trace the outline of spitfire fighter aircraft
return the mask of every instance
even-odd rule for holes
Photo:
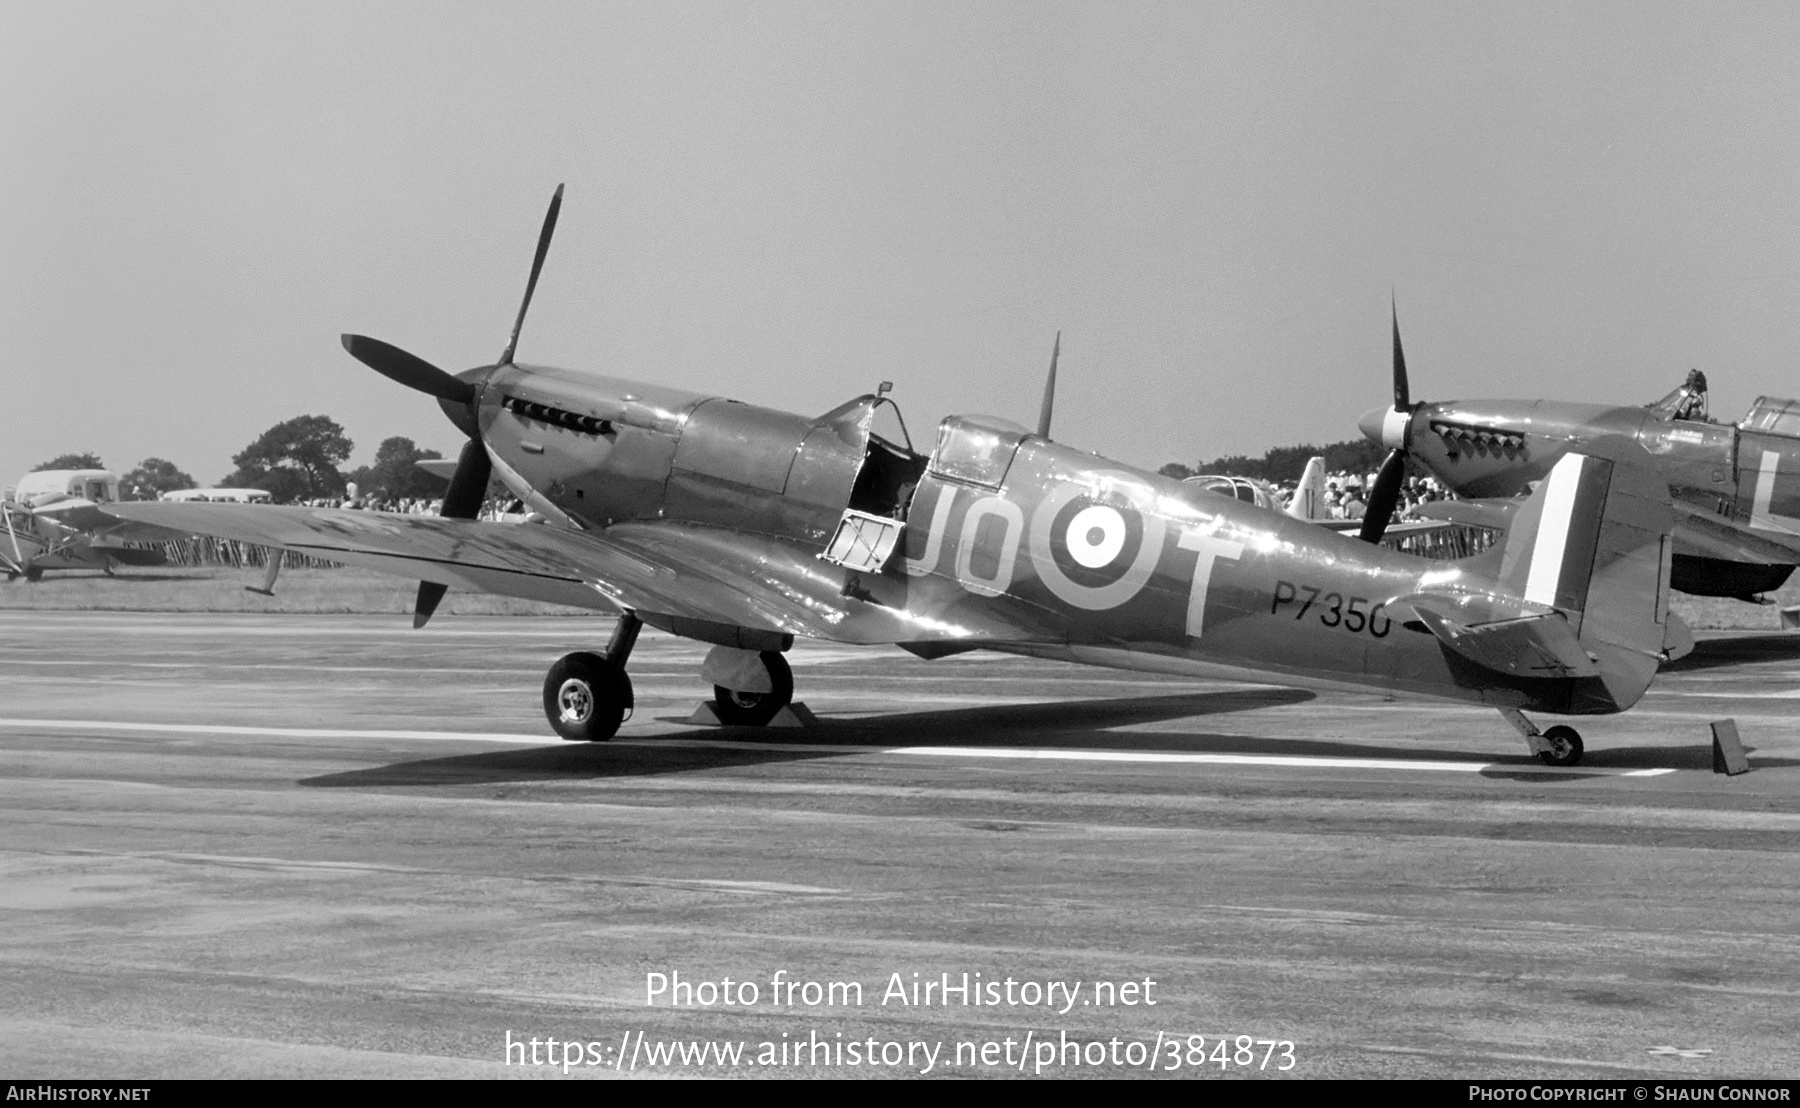
[[[1749,600],[1780,587],[1800,561],[1800,402],[1761,396],[1738,424],[1713,421],[1707,414],[1704,375],[1691,373],[1688,382],[1648,407],[1612,406],[1536,400],[1479,400],[1412,403],[1396,319],[1394,330],[1394,405],[1364,414],[1358,424],[1366,437],[1391,448],[1369,501],[1393,507],[1409,456],[1462,497],[1489,498],[1489,503],[1463,507],[1452,501],[1434,506],[1448,519],[1488,524],[1512,506],[1494,499],[1512,496],[1549,474],[1559,459],[1601,438],[1620,437],[1640,443],[1670,487],[1676,516],[1671,584],[1678,592]]]
[[[497,362],[452,374],[383,341],[348,334],[345,348],[368,367],[432,397],[467,438],[439,517],[325,509],[159,504],[116,506],[121,517],[291,550],[420,579],[414,623],[422,626],[451,586],[620,613],[606,648],[568,654],[549,667],[542,702],[552,729],[571,741],[610,738],[634,706],[627,666],[643,625],[714,645],[703,666],[721,723],[767,725],[793,696],[786,652],[797,637],[898,646],[927,659],[978,649],[1176,675],[1228,676],[1288,684],[1397,691],[1488,705],[1501,711],[1547,764],[1573,765],[1584,747],[1572,727],[1539,728],[1522,714],[1596,715],[1630,708],[1686,636],[1666,607],[1671,512],[1665,484],[1635,444],[1597,440],[1566,456],[1488,554],[1459,562],[1423,560],[1057,443],[1005,420],[971,415],[945,418],[928,453],[916,450],[890,398],[863,394],[813,418],[664,386],[518,363],[513,355],[561,205],[556,190],[511,337]],[[508,525],[474,519],[491,475],[497,475],[544,522]],[[874,431],[877,415],[896,416],[891,437]]]
[[[132,527],[105,513],[102,506],[118,499],[120,478],[110,471],[97,469],[35,471],[25,475],[0,503],[0,569],[10,581],[20,576],[35,583],[46,570],[99,570],[111,575],[114,565],[153,566],[166,561],[159,550],[125,545],[130,541],[157,541],[180,537],[156,528]]]

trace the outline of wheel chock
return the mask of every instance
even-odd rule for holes
[[[713,700],[707,700],[702,702],[692,714],[683,721],[689,725],[718,727],[723,725],[717,713],[716,704]]]
[[[812,728],[818,725],[818,719],[803,702],[793,702],[779,710],[767,726],[771,728]]]
[[[817,726],[818,720],[803,702],[795,702],[781,708],[768,724],[764,725],[766,729],[803,729]],[[701,703],[692,714],[683,721],[690,725],[716,727],[726,726],[719,717],[715,700],[708,700]]]
[[[1735,719],[1727,719],[1711,722],[1713,772],[1728,775],[1737,775],[1747,773],[1750,767],[1736,728]]]

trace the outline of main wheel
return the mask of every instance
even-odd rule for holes
[[[562,738],[573,741],[605,741],[615,734],[633,706],[633,689],[623,667],[596,653],[580,652],[566,655],[549,668],[543,691],[544,709],[550,724]]]
[[[764,726],[771,722],[776,714],[792,701],[793,683],[791,669],[781,653],[765,650],[759,657],[770,681],[771,691],[763,693],[737,691],[715,685],[715,706],[720,722],[727,725]]]
[[[44,572],[42,567],[34,565],[27,567],[24,571],[23,576],[28,583],[36,583],[40,581]]]
[[[1542,738],[1551,744],[1552,749],[1538,752],[1540,759],[1547,765],[1558,767],[1574,766],[1581,760],[1584,750],[1582,739],[1572,727],[1558,725],[1550,728],[1543,733]]]

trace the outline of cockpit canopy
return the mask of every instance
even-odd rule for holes
[[[1020,442],[1029,432],[1022,426],[1000,418],[980,415],[947,416],[940,424],[938,438],[930,463],[931,470],[934,474],[954,480],[996,488],[1001,486]]]
[[[1800,401],[1786,400],[1761,395],[1756,401],[1740,425],[1743,430],[1760,432],[1788,437],[1800,438]]]

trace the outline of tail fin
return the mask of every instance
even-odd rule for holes
[[[1325,500],[1325,459],[1320,456],[1313,456],[1306,465],[1286,512],[1291,517],[1310,521],[1329,518],[1330,512]]]
[[[1649,685],[1661,663],[1691,645],[1691,637],[1668,609],[1673,512],[1666,482],[1642,447],[1628,440],[1610,436],[1564,456],[1512,518],[1499,549],[1496,573],[1493,551],[1464,563],[1469,569],[1486,569],[1503,591],[1525,602],[1510,614],[1495,610],[1488,621],[1460,625],[1428,598],[1414,605],[1427,625],[1447,646],[1485,667],[1515,674],[1572,678],[1568,715],[1621,711],[1635,703]]]

